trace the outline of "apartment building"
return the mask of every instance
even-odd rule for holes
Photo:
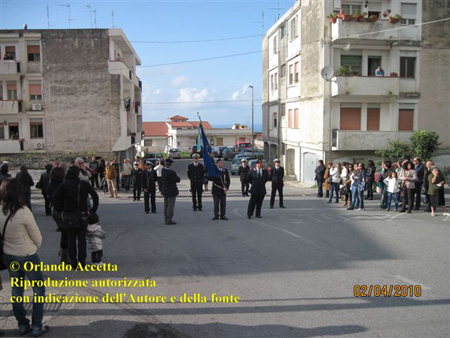
[[[448,23],[429,24],[425,29],[420,25],[426,16],[426,22],[449,17],[450,8],[446,1],[406,0],[384,0],[370,1],[348,0],[298,0],[268,31],[263,40],[263,128],[265,153],[268,158],[280,157],[285,165],[287,173],[306,183],[314,183],[314,169],[319,159],[327,161],[364,160],[375,158],[374,151],[387,146],[389,140],[407,141],[414,130],[423,129],[437,132],[442,142],[439,154],[450,154],[450,102],[448,97],[450,73],[448,65],[449,56]],[[375,71],[381,65],[385,76],[375,76]],[[342,18],[326,18],[331,14],[337,15],[341,13],[348,15]]]
[[[10,155],[17,156],[28,153],[45,156],[57,153],[95,153],[99,155],[115,153],[121,157],[134,157],[136,143],[140,142],[142,135],[141,82],[136,75],[136,66],[140,64],[140,60],[134,49],[121,29],[67,29],[33,30],[0,30],[0,154],[6,157]]]

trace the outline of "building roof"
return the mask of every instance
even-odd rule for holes
[[[170,122],[184,122],[188,120],[188,119],[189,118],[178,115],[176,115],[167,119]]]
[[[213,127],[208,123],[210,122],[204,121],[202,121],[203,128],[206,129],[213,129]],[[201,122],[198,121],[194,121],[196,122],[188,122],[191,123],[196,128],[198,128],[199,123]]]
[[[171,126],[174,129],[178,128],[182,128],[197,129],[199,125],[199,123],[198,121],[194,122],[190,122],[186,121],[184,122],[167,122],[167,124]],[[205,129],[213,129],[211,125],[206,121],[204,121],[202,122],[204,130]]]
[[[143,130],[145,134],[146,137],[151,136],[167,136],[168,131],[168,127],[166,123],[167,122],[143,122]]]

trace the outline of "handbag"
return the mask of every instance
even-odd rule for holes
[[[7,265],[4,263],[3,259],[3,255],[4,237],[6,229],[7,226],[10,219],[10,215],[9,215],[6,220],[4,225],[3,234],[1,234],[0,241],[0,271],[5,270],[7,269]]]
[[[63,221],[63,225],[64,229],[69,230],[74,230],[78,229],[81,225],[81,214],[79,211],[79,207],[80,191],[81,181],[80,181],[78,186],[77,199],[77,207],[76,211],[62,212],[61,215]]]

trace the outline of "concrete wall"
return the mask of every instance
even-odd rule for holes
[[[450,154],[450,66],[450,42],[449,38],[450,26],[450,21],[442,22],[423,26],[423,41],[421,51],[421,65],[423,70],[420,74],[420,90],[421,98],[419,104],[419,115],[418,128],[437,132],[440,137],[441,144],[439,153]],[[422,0],[423,4],[423,18],[424,22],[448,18],[450,15],[450,8],[448,4],[448,0]]]
[[[119,117],[120,79],[118,75],[112,76],[108,73],[109,45],[108,30],[51,30],[43,32],[42,42],[43,48],[42,52],[44,87],[43,93],[45,109],[45,142],[47,151],[106,151],[111,150],[113,141],[120,136],[120,122]]]

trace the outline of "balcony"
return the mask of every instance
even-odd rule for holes
[[[41,65],[39,61],[29,61],[27,67],[27,72],[30,73],[40,73],[41,71]]]
[[[110,61],[108,62],[109,68],[109,73],[112,74],[119,74],[123,76],[132,82],[135,86],[140,87],[140,81],[138,77],[135,74],[123,61],[117,60],[115,61]]]
[[[399,83],[400,81],[398,77],[378,77],[356,76],[337,76],[332,79],[332,96],[336,97],[343,96],[341,97],[354,96],[372,96],[370,97],[378,96],[380,97],[395,96],[399,94]]]
[[[19,112],[19,101],[8,100],[2,101],[4,100],[0,100],[0,114],[18,114]]]
[[[388,43],[399,40],[404,40],[421,41],[421,32],[419,27],[415,26],[406,26],[399,23],[390,23],[385,20],[379,20],[373,23],[366,22],[344,21],[339,19],[336,23],[332,24],[332,41],[346,43],[358,41],[358,43],[367,44],[377,41],[381,43],[388,42]]]
[[[20,144],[19,140],[0,140],[0,154],[12,154],[21,153]]]
[[[334,130],[332,133],[332,150],[337,150],[354,151],[358,150],[363,151],[372,151],[389,147],[389,140],[398,140],[404,142],[408,142],[412,132],[384,131],[350,131]]]
[[[0,74],[3,75],[15,75],[20,73],[20,63],[14,60],[1,60],[0,63]]]

